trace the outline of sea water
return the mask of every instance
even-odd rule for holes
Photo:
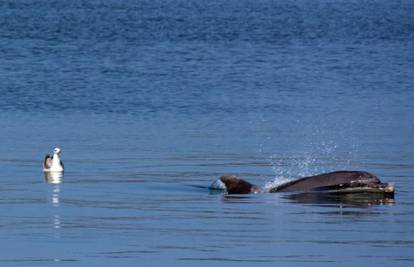
[[[412,266],[414,246],[414,6],[412,1],[286,0],[237,0],[67,1],[0,1],[0,212],[0,266],[260,266]],[[260,186],[340,169],[369,171],[396,186],[395,199],[333,198],[295,194],[265,194],[234,196],[208,192],[208,186],[223,174],[239,175]],[[56,146],[61,147],[65,170],[63,177],[46,177],[42,172],[42,158]]]

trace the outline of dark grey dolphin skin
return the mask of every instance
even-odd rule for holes
[[[254,193],[258,193],[261,191],[260,188],[236,176],[228,175],[220,177],[221,182],[225,183],[226,191],[230,194],[243,194]]]
[[[360,171],[334,171],[336,172],[325,173],[313,176],[305,177],[279,185],[279,186],[270,189],[267,191],[271,193],[282,192],[322,192],[345,193],[380,193],[388,195],[394,195],[394,188],[393,184],[383,183],[374,175],[368,172]],[[227,175],[220,177],[220,181],[225,185],[228,194],[239,194],[258,193],[263,191],[258,187],[236,176]]]

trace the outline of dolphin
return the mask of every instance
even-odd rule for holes
[[[295,180],[287,182],[269,189],[262,189],[255,185],[243,179],[233,175],[225,175],[220,177],[219,180],[214,182],[210,188],[215,189],[219,183],[221,189],[226,190],[228,194],[243,194],[269,192],[269,193],[288,192],[318,192],[341,193],[378,193],[385,194],[393,197],[395,189],[393,184],[383,183],[374,175],[368,172],[362,171],[333,171],[335,172],[323,173],[318,175],[305,177]]]

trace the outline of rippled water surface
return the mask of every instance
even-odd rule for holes
[[[414,53],[414,6],[412,1],[270,0],[190,1],[53,1],[0,1],[0,206],[1,266],[166,266],[209,266],[213,265],[238,266],[274,265],[289,266],[412,266],[414,261]],[[374,173],[384,181],[395,183],[397,192],[394,199],[362,196],[325,196],[310,194],[267,194],[232,196],[207,191],[209,184],[223,174],[237,174],[261,186],[338,169],[364,170]],[[66,169],[63,177],[44,177],[41,166],[42,158],[56,146],[61,146]]]

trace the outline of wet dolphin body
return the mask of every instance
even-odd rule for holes
[[[236,176],[228,175],[220,177],[220,182],[224,183],[225,187],[224,189],[230,194],[243,194],[254,193],[258,193],[262,190],[260,188]]]
[[[370,173],[362,171],[334,171],[336,172],[325,173],[313,176],[305,177],[279,185],[268,190],[267,191],[271,193],[282,192],[310,192],[308,191],[317,192],[353,193],[381,193],[390,195],[394,195],[394,186],[391,184],[383,183],[374,175]],[[226,175],[219,178],[223,184],[228,194],[240,194],[257,193],[265,191],[256,186],[236,176]]]

